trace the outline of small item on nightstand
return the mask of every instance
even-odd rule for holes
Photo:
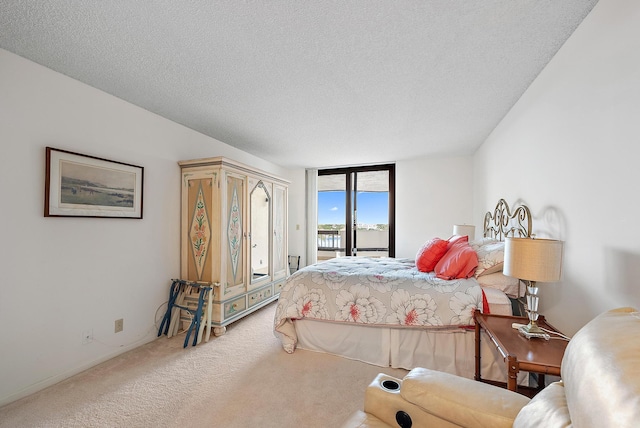
[[[516,323],[512,323],[512,328],[517,329],[521,328],[519,327],[524,327],[525,325],[526,324]]]
[[[535,338],[542,338],[546,340],[550,340],[550,335],[546,333],[542,332],[540,333],[527,331],[526,326],[521,326],[517,328],[519,332],[528,339]]]

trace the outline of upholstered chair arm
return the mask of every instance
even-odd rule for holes
[[[526,397],[514,392],[484,383],[442,372],[421,368],[415,368],[403,380],[400,392],[402,398],[441,420],[463,427],[511,427],[518,413],[530,400]]]

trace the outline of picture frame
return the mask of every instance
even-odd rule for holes
[[[46,167],[44,213],[44,217],[95,217],[143,219],[143,193],[144,171],[143,167],[54,148],[46,146]]]

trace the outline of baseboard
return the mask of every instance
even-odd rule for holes
[[[88,362],[72,369],[51,377],[44,380],[28,386],[17,392],[11,394],[4,397],[0,398],[0,407],[11,403],[25,397],[40,391],[48,387],[58,383],[99,364],[109,360],[115,357],[145,344],[158,339],[158,337],[150,337],[148,341],[143,342],[139,341],[118,348],[112,352],[105,355],[99,358]]]

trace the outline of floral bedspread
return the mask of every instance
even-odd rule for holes
[[[290,353],[294,351],[297,340],[293,320],[305,318],[334,322],[405,328],[452,329],[473,325],[473,310],[483,308],[482,290],[475,278],[451,280],[438,279],[433,272],[425,273],[418,270],[413,259],[387,258],[341,257],[306,267],[296,272],[286,280],[281,291],[274,320],[274,332],[281,340],[285,350]]]

